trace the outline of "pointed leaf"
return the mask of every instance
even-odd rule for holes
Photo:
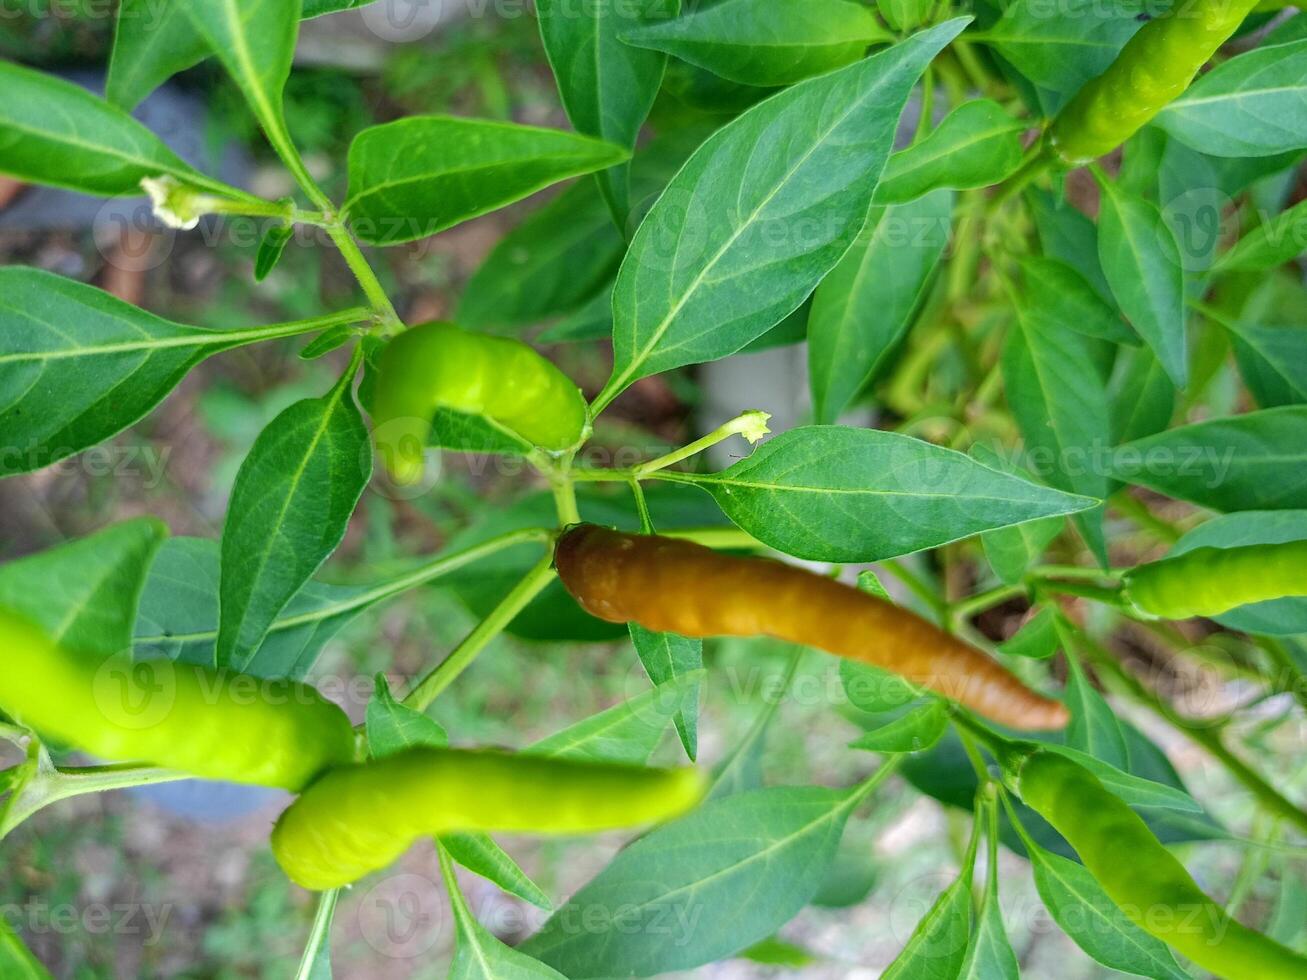
[[[505,892],[543,909],[550,910],[553,906],[547,895],[534,883],[509,855],[485,833],[458,833],[442,835],[438,840],[455,861],[472,872],[490,881]]]
[[[1279,45],[1263,46],[1227,60],[1199,78],[1157,116],[1155,123],[1179,140],[1204,154],[1221,157],[1263,157],[1307,147],[1307,39]]]
[[[1274,268],[1291,260],[1307,250],[1307,239],[1304,235],[1304,225],[1307,221],[1307,199],[1269,219],[1247,234],[1232,248],[1218,258],[1213,271],[1220,272],[1240,270],[1260,271]]]
[[[884,725],[868,732],[851,742],[849,748],[889,754],[920,752],[932,748],[940,739],[947,729],[949,722],[948,710],[940,700],[931,701]]]
[[[1031,257],[1021,261],[1022,298],[1026,309],[1062,329],[1130,346],[1139,346],[1140,340],[1122,319],[1118,311],[1106,303],[1085,278],[1075,268],[1060,260],[1041,257]]]
[[[104,441],[133,424],[155,407],[193,366],[214,353],[258,341],[306,332],[305,324],[285,324],[228,331],[209,330],[170,322],[123,302],[98,289],[38,270],[14,266],[0,269],[0,333],[6,337],[6,351],[0,353],[0,427],[12,449],[0,455],[0,477],[37,470]]]
[[[966,957],[971,920],[971,875],[969,869],[943,891],[919,924],[900,954],[881,975],[882,980],[955,980]]]
[[[148,517],[120,523],[88,536],[0,566],[0,607],[16,612],[44,630],[56,642],[79,653],[102,659],[131,649],[133,625],[147,571],[168,530],[162,522]]]
[[[703,669],[703,640],[698,638],[689,638],[667,633],[658,633],[647,630],[632,622],[629,628],[634,645],[649,678],[657,686]],[[688,757],[693,761],[697,756],[698,743],[697,728],[699,694],[697,688],[686,691],[686,706],[675,713],[674,722]]]
[[[964,103],[952,112],[924,139],[890,157],[876,195],[878,205],[909,201],[941,188],[962,190],[995,185],[1014,173],[1022,159],[1021,134],[1026,125],[1015,119],[997,103],[987,99],[976,99]]]
[[[682,478],[710,492],[733,522],[778,551],[814,561],[872,562],[932,547],[990,529],[1094,507],[1093,500],[1043,488],[985,467],[962,454],[894,432],[814,425],[783,433],[722,473]]]
[[[900,206],[872,207],[869,219],[853,246],[817,288],[808,321],[809,369],[816,422],[823,424],[832,423],[872,378],[882,369],[909,328],[950,238],[953,194],[941,190]]]
[[[113,104],[129,112],[164,82],[176,74],[197,64],[212,53],[208,43],[198,31],[186,10],[186,4],[177,3],[159,4],[151,0],[121,0],[116,21],[116,29],[106,85],[106,98]]]
[[[414,116],[364,130],[355,137],[349,152],[349,196],[344,206],[354,232],[367,244],[394,245],[425,237],[521,199],[559,181],[622,163],[630,152],[600,140],[558,130],[449,116]]]
[[[681,0],[595,0],[578,6],[565,0],[537,0],[537,10],[545,48],[569,119],[578,131],[631,151],[658,93],[666,63],[665,55],[624,44],[621,36],[646,24],[668,19],[678,14]],[[599,174],[600,184],[620,222],[625,222],[629,209],[629,167],[622,165]]]
[[[1117,447],[1113,455],[1113,473],[1120,480],[1148,487],[1167,495],[1223,511],[1307,509],[1307,444],[1302,437],[1307,428],[1307,406],[1296,405],[1269,409],[1182,426]]]
[[[238,473],[229,504],[222,545],[221,614],[215,656],[219,667],[242,669],[256,653],[277,616],[323,564],[343,538],[352,513],[371,475],[372,461],[368,433],[351,392],[352,368],[328,396],[300,401],[278,416],[259,436]]]
[[[220,546],[217,541],[193,538],[171,538],[160,549],[146,581],[135,629],[134,647],[137,658],[164,657],[186,663],[209,666],[214,663],[219,614]],[[374,595],[370,601],[365,590],[309,581],[276,619],[254,657],[246,665],[243,672],[260,677],[302,679],[313,665],[322,647],[361,611],[382,597]]]
[[[530,753],[568,759],[635,764],[646,764],[662,740],[670,720],[678,713],[684,711],[691,693],[697,698],[698,687],[705,672],[699,670],[685,674],[543,739],[524,750]]]
[[[1103,181],[1099,233],[1099,258],[1114,295],[1129,320],[1152,348],[1171,377],[1180,387],[1184,386],[1188,372],[1183,273],[1178,245],[1173,234],[1155,205],[1119,189],[1109,181]]]
[[[369,752],[372,758],[381,759],[413,747],[446,747],[449,742],[447,732],[437,721],[395,699],[384,674],[378,674],[375,692],[366,710],[366,730]]]
[[[50,980],[51,975],[23,943],[11,927],[7,917],[0,915],[0,974],[9,980]]]
[[[804,907],[820,885],[834,857],[849,814],[863,795],[862,790],[838,791],[814,787],[778,787],[725,797],[645,836],[622,851],[612,863],[568,901],[521,949],[576,979],[597,977],[642,976],[693,968],[737,953],[768,937]],[[575,916],[585,914],[588,928],[576,929]]]
[[[0,105],[0,173],[13,175],[23,180],[101,196],[141,193],[140,180],[167,174],[185,183],[244,197],[241,192],[203,176],[169,149],[154,133],[119,109],[73,83],[5,61],[0,61],[0,90],[5,93]]]
[[[1261,407],[1270,408],[1283,405],[1307,403],[1307,327],[1301,325],[1261,326],[1243,322],[1231,322],[1227,324],[1233,338],[1237,362],[1245,382]]]
[[[747,85],[768,87],[788,85],[860,60],[871,43],[889,41],[889,36],[869,9],[849,0],[725,0],[676,19],[625,32],[622,39],[632,45],[662,51],[710,71],[724,78]]]
[[[804,301],[845,252],[859,232],[892,143],[898,117],[913,85],[937,52],[962,29],[967,20],[956,19],[919,34],[861,63],[799,84],[758,105],[715,133],[689,160],[642,223],[620,272],[614,295],[614,374],[599,402],[603,404],[640,377],[734,353],[775,325]],[[758,154],[760,140],[778,151]]]

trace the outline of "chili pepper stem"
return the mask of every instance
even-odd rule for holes
[[[994,213],[1023,191],[1052,167],[1055,161],[1043,139],[1035,143],[1023,164],[1005,181],[990,199],[987,211]]]
[[[1027,594],[1027,589],[1022,584],[999,586],[952,604],[949,610],[950,622],[967,621],[980,613],[999,605],[1013,598]]]
[[[468,634],[449,656],[420,681],[402,701],[407,706],[422,712],[470,666],[482,651],[556,576],[553,566],[553,548],[537,564],[504,598],[498,606]]]
[[[35,813],[51,805],[73,797],[141,786],[178,781],[191,778],[188,774],[160,768],[135,765],[113,765],[62,770],[47,763],[16,789],[8,801],[0,810],[0,840]]]
[[[310,980],[315,974],[315,966],[320,949],[329,939],[331,926],[340,894],[340,889],[331,889],[320,894],[311,931],[295,976],[295,980]]]
[[[766,411],[750,410],[721,426],[709,434],[675,451],[632,468],[631,473],[636,479],[641,479],[700,453],[736,435],[742,435],[751,444],[756,444],[770,431],[767,424],[771,416]]]

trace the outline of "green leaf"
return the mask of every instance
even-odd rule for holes
[[[808,320],[809,370],[815,421],[831,424],[883,367],[910,326],[950,237],[953,197],[950,191],[937,191],[906,204],[872,208],[867,223],[854,244],[816,290]]]
[[[966,957],[971,925],[971,889],[972,871],[969,865],[960,876],[945,889],[919,923],[901,953],[881,975],[882,980],[955,980]]]
[[[786,431],[720,474],[676,477],[706,489],[732,521],[771,547],[803,559],[839,562],[873,562],[928,548],[984,531],[1094,507],[1095,501],[1044,488],[988,468],[961,454],[901,434],[836,426],[813,426]]]
[[[1167,428],[1175,411],[1175,386],[1150,348],[1138,347],[1119,352],[1108,389],[1113,444],[1128,442],[1155,434]]]
[[[1070,671],[1065,701],[1071,715],[1071,720],[1066,730],[1066,744],[1118,769],[1125,770],[1128,766],[1128,755],[1125,736],[1115,714],[1102,696],[1093,688],[1076,658],[1072,655],[1068,660]]]
[[[948,710],[940,700],[932,700],[879,727],[867,732],[849,744],[850,748],[889,754],[910,753],[928,750],[938,742],[945,732],[949,723]]]
[[[449,974],[450,980],[567,980],[561,974],[520,951],[506,946],[477,921],[457,885],[451,860],[444,848],[439,848],[441,866],[449,895],[457,932],[457,947]]]
[[[1300,325],[1256,325],[1241,321],[1230,321],[1225,323],[1232,337],[1240,372],[1259,405],[1264,408],[1307,403],[1307,327]]]
[[[636,651],[651,681],[658,687],[685,675],[701,671],[703,664],[703,639],[649,631],[635,623],[630,623],[629,628]],[[686,691],[686,707],[674,714],[674,721],[681,741],[690,760],[696,760],[698,748],[697,726],[699,693],[697,688]]]
[[[141,179],[168,174],[181,182],[229,196],[249,197],[242,192],[204,176],[182,160],[151,131],[118,108],[73,83],[5,61],[0,61],[0,90],[5,94],[0,106],[0,172],[28,181],[100,196],[141,193]]]
[[[262,282],[268,277],[280,260],[286,246],[294,236],[294,227],[289,225],[275,225],[267,230],[262,238],[256,255],[254,275],[257,282]]]
[[[214,664],[219,614],[220,544],[213,540],[193,538],[171,538],[163,544],[150,570],[141,599],[133,643],[137,658],[164,657],[184,663],[207,665]],[[322,647],[360,612],[381,597],[367,598],[365,590],[309,581],[289,603],[270,628],[256,654],[248,662],[243,672],[254,676],[303,678],[313,665]]]
[[[861,60],[870,44],[891,39],[869,8],[847,0],[726,0],[672,20],[625,32],[621,38],[629,44],[665,52],[729,80],[748,85],[767,87],[788,85]]]
[[[1082,275],[1103,300],[1112,302],[1113,296],[1099,260],[1098,234],[1094,222],[1068,202],[1056,198],[1050,193],[1037,188],[1027,193],[1044,253],[1070,266]]]
[[[298,355],[301,360],[315,360],[344,346],[359,335],[358,330],[352,325],[343,324],[325,331],[313,339],[302,348]]]
[[[466,285],[455,318],[463,326],[481,330],[522,327],[577,310],[602,291],[615,272],[626,246],[608,211],[591,184],[583,182],[571,187],[533,214],[501,240]],[[603,312],[607,324],[611,302]]]
[[[1307,510],[1259,511],[1251,510],[1240,513],[1224,515],[1205,522],[1187,533],[1174,546],[1168,554],[1179,555],[1201,547],[1227,548],[1254,545],[1278,544],[1301,539],[1307,535]],[[1261,635],[1288,635],[1307,634],[1307,598],[1290,597],[1242,606],[1215,617],[1216,621],[1230,629]]]
[[[978,915],[976,927],[970,938],[964,961],[958,974],[958,980],[1019,980],[1019,964],[1006,932],[1002,909],[996,888],[987,890]]]
[[[917,28],[927,20],[934,6],[931,0],[877,0],[876,6],[886,21],[894,30],[901,32]]]
[[[769,937],[738,954],[739,958],[765,965],[798,969],[818,962],[818,958],[810,952],[799,946],[776,937]]]
[[[1107,478],[1095,458],[1110,445],[1107,392],[1080,336],[1035,307],[1021,302],[1019,313],[1009,333],[1001,358],[1004,391],[1025,441],[1027,457],[1036,474],[1061,489],[1096,498],[1106,497]]]
[[[331,951],[331,933],[340,892],[338,888],[320,894],[312,932],[301,957],[299,968],[296,974],[296,980],[332,980]]]
[[[120,0],[106,85],[106,97],[109,102],[127,111],[132,110],[165,81],[178,73],[199,63],[211,54],[209,45],[196,29],[186,10],[186,4],[177,3],[159,4],[151,0]]]
[[[1263,46],[1230,59],[1198,78],[1184,93],[1161,110],[1155,121],[1172,136],[1204,154],[1221,157],[1262,157],[1307,147],[1307,39],[1279,45]]]
[[[861,711],[875,715],[898,710],[921,699],[924,692],[902,677],[874,667],[842,658],[839,665],[840,678],[843,689],[851,705]]]
[[[133,109],[164,82],[176,74],[201,62],[213,52],[186,10],[186,4],[168,2],[161,4],[152,0],[121,0],[107,79],[106,97],[112,103],[126,110]],[[307,19],[338,11],[365,6],[373,0],[305,0],[301,16]]]
[[[1036,886],[1042,901],[1054,919],[1073,941],[1098,962],[1114,970],[1161,980],[1187,980],[1187,975],[1179,967],[1167,946],[1135,925],[1111,900],[1087,869],[1075,862],[1032,845],[1028,842],[1027,847],[1032,864]]]
[[[1094,774],[1105,787],[1131,806],[1161,808],[1199,814],[1203,813],[1202,807],[1184,789],[1133,774],[1096,756],[1069,746],[1050,742],[1044,744],[1044,748],[1073,760]]]
[[[1264,271],[1284,264],[1307,250],[1307,199],[1266,221],[1243,237],[1235,246],[1218,258],[1214,267],[1215,272],[1242,271]]]
[[[1107,180],[1100,183],[1102,189],[1099,231],[1099,255],[1103,269],[1115,297],[1129,320],[1154,351],[1172,379],[1182,388],[1185,384],[1188,371],[1183,273],[1178,245],[1173,234],[1155,205],[1139,197],[1125,193]]]
[[[275,147],[290,148],[293,144],[286,129],[282,94],[291,70],[302,10],[301,0],[190,0],[185,6],[195,28],[204,38],[239,88],[254,115]]]
[[[717,799],[761,788],[763,784],[762,762],[766,747],[767,733],[791,687],[804,656],[803,647],[794,647],[785,673],[779,686],[773,691],[769,685],[763,688],[764,706],[746,734],[714,770],[707,799]]]
[[[828,909],[845,909],[859,905],[868,898],[880,878],[880,869],[874,857],[865,846],[845,841],[840,848],[826,878],[811,902],[812,906]]]
[[[563,131],[515,124],[447,116],[414,116],[366,129],[356,136],[349,151],[349,195],[344,207],[354,233],[369,244],[392,245],[424,238],[469,219],[496,210],[562,180],[618,164],[629,158],[628,150],[593,138]]]
[[[1046,659],[1057,653],[1059,642],[1056,627],[1056,611],[1048,607],[1040,609],[1037,613],[1021,626],[1017,633],[999,647],[1004,654],[1034,659]]]
[[[414,747],[446,747],[449,742],[447,732],[437,721],[395,699],[383,673],[376,676],[376,688],[366,711],[366,730],[369,752],[373,759],[381,759]]]
[[[435,410],[428,440],[429,444],[449,451],[477,455],[526,456],[533,452],[533,447],[525,440],[483,416],[464,413],[442,407]]]
[[[16,612],[44,630],[55,641],[79,653],[100,659],[131,649],[133,625],[150,562],[169,533],[165,524],[153,518],[140,518],[117,524],[91,535],[0,566],[0,607]]]
[[[372,460],[368,432],[349,388],[355,372],[351,369],[325,397],[300,401],[284,411],[258,437],[241,467],[232,491],[222,542],[221,615],[215,655],[218,667],[241,669],[254,657],[277,616],[317,571],[342,540],[355,507],[372,474]]]
[[[644,976],[692,968],[733,955],[770,936],[809,902],[829,870],[849,815],[864,794],[861,788],[843,792],[815,787],[777,787],[726,797],[710,802],[688,816],[656,830],[626,848],[520,948],[572,977]],[[585,913],[592,928],[576,929],[576,915]]]
[[[6,916],[0,916],[0,974],[9,980],[50,980],[51,975],[27,948],[11,927]]]
[[[547,737],[524,750],[532,754],[587,761],[646,764],[662,741],[669,722],[679,713],[684,712],[693,699],[697,701],[699,686],[706,672],[696,670],[679,676]]]
[[[98,289],[35,269],[14,266],[0,269],[0,333],[6,337],[6,350],[0,353],[0,425],[10,449],[0,455],[0,477],[40,469],[106,440],[142,418],[161,401],[191,368],[212,354],[254,342],[306,332],[314,327],[293,323],[218,332],[170,322],[121,301]]]
[[[1119,313],[1103,299],[1090,283],[1075,268],[1060,260],[1042,257],[1029,257],[1021,261],[1022,304],[1028,314],[1036,316],[1062,330],[1070,330],[1084,335],[1131,346],[1138,346],[1141,341],[1122,319]]]
[[[1113,452],[1113,475],[1125,482],[1145,486],[1167,495],[1223,511],[1307,509],[1307,445],[1302,438],[1307,426],[1307,406],[1286,406],[1187,425],[1122,445]]]
[[[1021,134],[1027,125],[1015,119],[997,103],[987,99],[974,99],[956,108],[925,139],[890,157],[876,195],[877,204],[903,203],[942,188],[962,190],[996,185],[1016,171],[1022,160]]]
[[[758,105],[718,131],[690,158],[642,223],[620,271],[614,295],[614,373],[598,403],[606,404],[632,381],[680,366],[716,359],[739,350],[797,309],[841,257],[859,232],[891,146],[899,114],[913,85],[935,54],[962,29],[967,20],[956,19],[919,34],[861,63],[799,84]],[[778,151],[759,155],[756,148],[762,139]]]
[[[677,15],[681,0],[594,0],[578,6],[566,0],[539,0],[537,7],[542,38],[568,117],[578,131],[631,151],[657,95],[665,71],[666,55],[623,44],[621,37],[644,24],[657,22]],[[600,173],[599,182],[618,222],[624,224],[630,209],[628,167],[624,165]]]
[[[538,335],[537,341],[543,344],[572,343],[603,339],[611,336],[613,319],[612,308],[613,283],[609,282],[586,304]]]
[[[988,562],[1002,581],[1010,585],[1018,584],[1024,579],[1026,571],[1040,558],[1065,527],[1065,518],[1053,517],[984,532],[981,535],[982,546]],[[976,443],[969,453],[985,466],[1029,481],[1029,475],[1006,456],[983,443]]]
[[[1053,17],[1040,0],[1017,0],[1005,7],[1002,17],[981,37],[991,44],[1026,78],[1050,94],[1044,107],[1046,114],[1052,115],[1085,83],[1103,73],[1142,23],[1138,18],[1139,9],[1126,4],[1102,4],[1092,0],[1064,0]]]
[[[438,840],[454,860],[467,869],[490,881],[505,892],[546,910],[550,910],[553,906],[547,895],[536,885],[506,852],[484,833],[458,833],[442,835]]]

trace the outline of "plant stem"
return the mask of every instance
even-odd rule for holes
[[[953,604],[948,611],[952,620],[968,620],[977,614],[1019,596],[1025,595],[1027,590],[1024,586],[1019,584],[999,586]]]
[[[994,213],[1019,194],[1052,167],[1055,161],[1051,152],[1042,140],[1035,143],[1022,165],[1004,182],[990,199],[988,209],[990,213]]]
[[[948,606],[936,593],[914,573],[909,570],[898,559],[890,559],[883,562],[882,566],[928,606],[942,619],[947,619]]]
[[[1202,726],[1180,715],[1177,711],[1130,673],[1106,650],[1086,635],[1083,646],[1090,654],[1097,666],[1115,679],[1131,697],[1180,731],[1224,765],[1233,777],[1249,791],[1266,811],[1287,821],[1307,833],[1307,813],[1290,801],[1225,745],[1218,728]]]
[[[1252,637],[1252,642],[1267,654],[1276,669],[1277,676],[1273,685],[1279,691],[1291,694],[1301,707],[1307,710],[1307,679],[1293,659],[1289,651],[1278,639],[1271,637]]]
[[[161,768],[128,764],[62,770],[52,767],[39,769],[29,781],[19,786],[4,808],[0,809],[0,839],[38,811],[60,801],[82,795],[176,781],[192,778],[187,774]]]
[[[632,478],[630,486],[641,524],[641,531],[645,534],[656,534],[653,521],[641,483],[638,479]]]
[[[553,548],[537,564],[504,598],[498,606],[433,670],[414,687],[402,702],[407,706],[423,712],[465,670],[470,666],[487,645],[503,631],[507,626],[556,576],[553,566]]]
[[[631,475],[636,479],[641,479],[700,453],[736,435],[742,435],[751,443],[757,443],[769,431],[767,424],[771,414],[758,410],[750,410],[733,419],[707,435],[677,450],[632,468]]]
[[[341,889],[331,889],[321,894],[309,938],[296,974],[296,980],[310,980],[315,975],[318,953],[324,944],[329,944],[331,926]]]
[[[1123,491],[1112,498],[1112,506],[1143,529],[1150,531],[1167,544],[1173,544],[1183,536],[1183,531],[1175,525],[1157,516],[1142,502],[1137,499],[1127,491]]]

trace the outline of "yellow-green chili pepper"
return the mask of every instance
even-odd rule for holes
[[[1161,844],[1142,819],[1086,769],[1071,760],[1047,750],[1034,750],[1016,765],[1016,789],[1022,800],[1047,820],[1067,840],[1116,905],[1140,928],[1165,942],[1196,963],[1226,980],[1301,980],[1307,976],[1307,959],[1235,921],[1199,888],[1182,864]]]
[[[1307,539],[1285,543],[1242,546],[1227,548],[1203,547],[1131,569],[1124,578],[1125,593],[1137,609],[1152,616],[1176,620],[1199,616],[1215,616],[1246,604],[1294,596],[1307,596]]]
[[[1054,120],[1050,132],[1053,149],[1065,161],[1077,165],[1106,155],[1123,143],[1188,88],[1198,71],[1236,31],[1259,0],[1178,0],[1173,8],[1142,27],[1129,41],[1106,72],[1084,85]]]
[[[356,739],[347,715],[311,687],[288,680],[266,680],[165,661],[134,662],[125,654],[102,660],[80,656],[59,646],[37,627],[5,610],[0,612],[0,707],[19,724],[109,761],[146,763],[212,779],[298,790],[324,769],[353,760]]]
[[[481,751],[417,747],[374,762],[333,770],[314,783],[279,819],[272,836],[273,854],[291,879],[307,889],[322,890],[343,886],[391,864],[419,838],[453,832],[483,831],[576,834],[640,825],[676,817],[696,804],[704,792],[702,779],[694,769],[661,770]]]
[[[578,387],[551,362],[520,341],[465,332],[451,323],[434,322],[412,328],[391,341],[381,356],[373,416],[375,441],[395,481],[405,484],[417,482],[423,470],[423,457],[434,412],[440,407],[483,417],[535,447],[559,453],[580,444],[588,424],[588,407]]]

